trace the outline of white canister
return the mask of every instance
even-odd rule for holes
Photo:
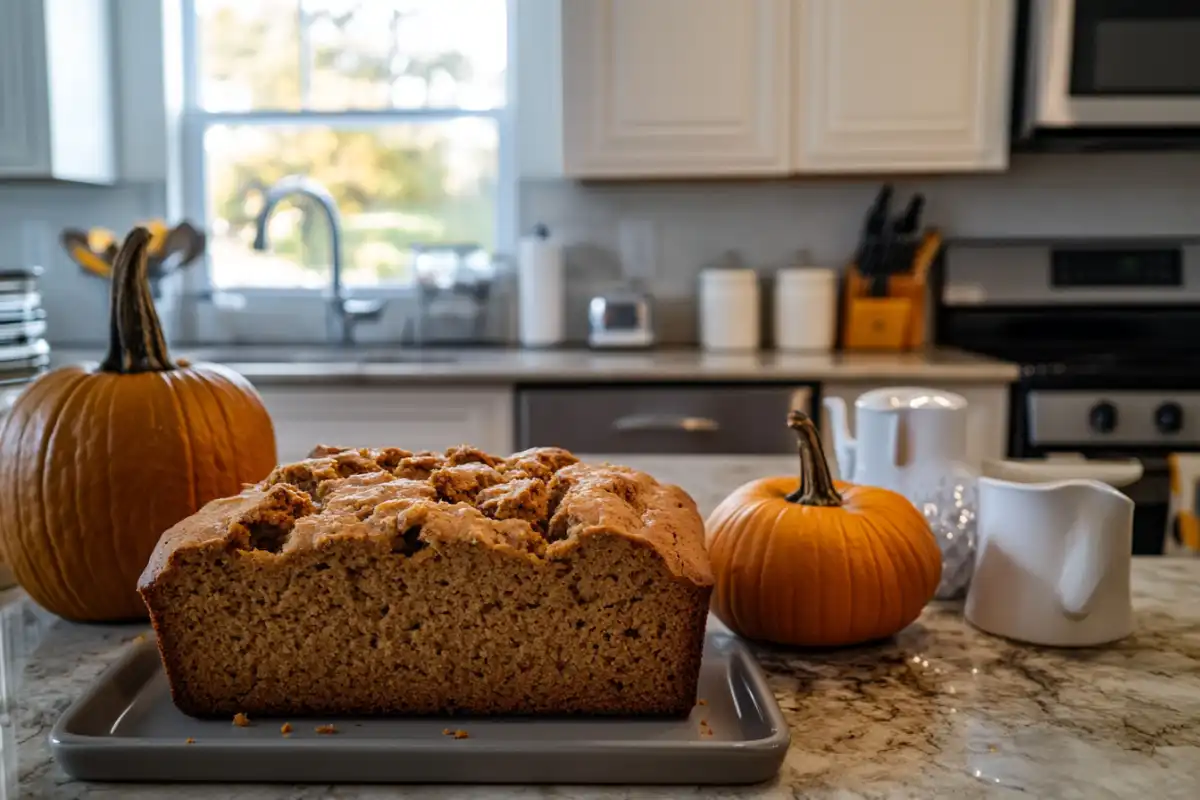
[[[700,281],[700,337],[702,347],[707,350],[724,351],[742,351],[757,350],[760,342],[760,297],[758,277],[754,270],[743,268],[711,268],[702,271]]]
[[[837,296],[838,275],[835,270],[823,268],[788,268],[777,271],[774,292],[774,339],[776,348],[782,350],[829,350],[833,348],[836,338]]]

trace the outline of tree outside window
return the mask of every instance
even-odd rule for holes
[[[302,197],[283,203],[272,217],[269,254],[252,251],[255,222],[266,188],[285,175],[301,173],[324,184],[338,202],[344,225],[343,258],[348,283],[369,286],[409,282],[411,246],[435,243],[472,243],[495,248],[498,158],[507,60],[506,0],[190,0],[197,60],[192,115],[201,128],[206,222],[210,232],[210,277],[215,288],[314,288],[327,285],[330,257],[327,223]]]

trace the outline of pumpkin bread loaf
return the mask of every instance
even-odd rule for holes
[[[694,703],[712,582],[697,506],[685,492],[628,467],[585,465],[561,448],[536,448],[503,459],[462,445],[444,453],[317,448],[306,461],[278,467],[268,478],[237,496],[213,501],[163,534],[138,584],[148,608],[176,706],[192,716],[444,714],[557,714],[686,715]]]

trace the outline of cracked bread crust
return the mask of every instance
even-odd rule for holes
[[[442,453],[317,447],[306,461],[280,466],[266,480],[234,497],[214,501],[163,534],[138,584],[155,629],[176,705],[196,717],[231,714],[549,713],[686,714],[694,702],[712,577],[697,507],[685,492],[628,467],[584,464],[560,448],[537,448],[501,458],[464,445]]]
[[[283,555],[317,544],[323,537],[352,533],[365,536],[394,534],[394,513],[420,499],[432,502],[428,513],[452,520],[471,520],[471,525],[438,527],[438,535],[450,539],[477,537],[484,528],[515,529],[507,520],[523,521],[553,545],[537,555],[552,558],[590,535],[617,535],[639,540],[657,551],[673,574],[699,585],[712,585],[713,577],[704,546],[703,529],[693,499],[677,486],[660,484],[645,473],[622,466],[584,464],[560,448],[534,448],[500,459],[465,446],[449,449],[446,454],[412,453],[394,448],[379,450],[341,450],[319,445],[310,459],[278,467],[261,483],[245,490],[238,496],[214,501],[164,533],[139,581],[139,587],[150,586],[178,549],[210,546],[215,542],[237,546],[247,538],[247,527],[284,529],[255,536],[278,541]],[[379,461],[397,465],[389,471]],[[408,477],[414,473],[427,473],[426,477]]]

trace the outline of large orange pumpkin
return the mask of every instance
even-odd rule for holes
[[[798,646],[835,646],[859,643],[891,636],[915,620],[934,594],[941,575],[941,552],[924,518],[904,496],[884,489],[832,481],[818,433],[807,415],[793,410],[787,420],[799,439],[800,477],[771,477],[746,483],[718,505],[707,519],[707,543],[716,578],[712,602],[713,611],[729,628],[748,638]]]
[[[276,463],[275,440],[271,420],[254,388],[241,376],[218,365],[172,363],[147,283],[148,230],[136,227],[124,242],[113,266],[109,349],[102,364],[58,368],[37,379],[19,398],[0,426],[0,542],[19,584],[42,606],[68,619],[98,621],[144,618],[147,610],[136,592],[136,581],[161,533],[214,498],[238,493],[244,484],[264,478]]]

